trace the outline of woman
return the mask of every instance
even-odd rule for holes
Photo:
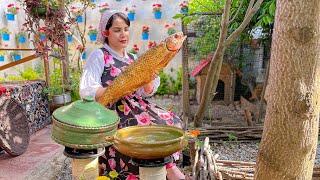
[[[81,97],[92,96],[97,99],[102,96],[106,87],[111,84],[115,77],[117,77],[124,69],[124,68],[134,61],[134,56],[126,52],[125,48],[127,47],[129,40],[129,32],[130,22],[125,14],[115,11],[106,11],[101,17],[99,27],[99,32],[98,37],[99,41],[103,43],[103,47],[92,52],[86,63],[80,83],[80,93]],[[154,104],[149,102],[144,98],[154,94],[160,84],[160,78],[156,76],[153,81],[145,85],[132,94],[120,99],[109,108],[116,111],[120,118],[119,128],[136,125],[162,124],[173,125],[178,127],[182,127],[181,120],[177,116],[170,112],[168,112]],[[100,175],[104,175],[123,179],[138,178],[139,168],[131,163],[131,158],[124,155],[118,152],[111,146],[106,148],[105,155],[99,158],[100,168]],[[166,164],[167,170],[167,179],[184,179],[184,175],[180,171],[173,163]]]

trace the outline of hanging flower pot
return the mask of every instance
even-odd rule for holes
[[[16,34],[15,38],[17,39],[18,43],[23,44],[26,42],[26,36],[27,36],[26,32],[22,29],[21,31]]]
[[[9,41],[10,39],[10,34],[8,33],[2,33],[2,37],[3,41]]]
[[[82,23],[83,21],[83,16],[82,15],[78,15],[77,17],[76,15],[76,20],[78,23]]]
[[[10,21],[14,21],[15,19],[15,15],[11,13],[7,13],[6,16],[7,20]]]
[[[89,35],[90,41],[96,41],[97,39],[97,34],[91,34]]]
[[[92,40],[92,42],[97,40],[97,34],[98,32],[96,28],[95,28],[91,25],[90,24],[88,33],[90,40],[91,42]]]
[[[46,39],[46,35],[44,34],[40,34],[40,39],[41,41],[45,41]]]
[[[144,40],[148,40],[149,38],[149,26],[144,25],[142,28],[142,39]]]
[[[1,28],[0,31],[0,33],[2,36],[3,41],[9,41],[10,39],[10,33],[9,29],[4,27],[5,28]]]
[[[21,59],[21,55],[19,54],[12,54],[12,57],[13,61],[17,61]]]
[[[102,4],[98,6],[99,10],[100,13],[104,13],[105,11],[110,9],[109,6],[109,4],[107,3],[103,3],[105,4]]]
[[[87,58],[86,53],[85,51],[84,51],[81,56],[81,58],[83,61],[86,60],[86,56]]]
[[[0,62],[4,62],[5,58],[4,55],[0,55]]]
[[[15,13],[16,15],[19,9],[19,7],[15,6],[16,5],[12,3],[7,5],[6,17],[8,21],[14,21],[15,19]]]
[[[71,43],[73,40],[73,36],[69,34],[67,36],[67,42]]]
[[[149,33],[147,32],[142,32],[142,39],[144,40],[148,40],[149,38]]]
[[[187,1],[183,1],[183,2],[179,4],[180,8],[180,13],[183,14],[188,14],[188,2]]]
[[[161,19],[162,15],[162,14],[161,10],[162,6],[161,4],[153,4],[153,8],[154,18],[157,19]]]
[[[20,36],[18,37],[18,41],[20,44],[24,44],[26,41],[26,37],[22,36]]]
[[[172,35],[172,34],[176,33],[176,29],[174,28],[176,24],[174,23],[170,24],[166,24],[165,27],[167,29],[167,33],[168,35]]]
[[[161,11],[158,11],[154,12],[154,18],[157,19],[161,19],[162,15],[162,12]]]
[[[134,21],[135,19],[135,13],[131,12],[128,13],[128,18],[130,21]]]
[[[135,10],[136,6],[134,5],[133,4],[130,8],[126,7],[125,11],[129,12],[127,14],[128,18],[130,21],[134,21],[135,19]]]

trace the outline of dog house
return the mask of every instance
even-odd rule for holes
[[[216,93],[214,100],[220,100],[224,101],[227,105],[233,102],[234,96],[235,84],[235,80],[236,76],[229,63],[223,63],[222,66],[216,91],[217,95]],[[199,65],[197,65],[191,73],[191,76],[195,77],[197,83],[196,90],[196,99],[198,103],[200,103],[208,71],[212,56],[208,56],[207,58],[200,61]]]

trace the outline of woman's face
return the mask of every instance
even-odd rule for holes
[[[117,49],[123,49],[127,47],[129,40],[129,27],[122,18],[117,17],[117,18],[114,19],[112,25],[109,30],[108,41],[110,46],[111,46]]]

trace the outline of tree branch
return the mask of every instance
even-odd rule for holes
[[[250,4],[247,11],[248,13],[245,17],[243,21],[239,27],[228,37],[224,44],[225,47],[229,46],[241,33],[249,23],[254,15],[258,10],[259,9],[261,4],[262,4],[263,0],[258,0],[253,7],[249,11]],[[250,0],[252,1],[254,0]]]
[[[247,10],[245,16],[247,16],[249,12],[252,8],[255,2],[255,0],[250,0],[249,5],[248,4]]]
[[[203,118],[205,110],[205,109],[208,105],[209,101],[211,98],[210,94],[211,94],[212,89],[215,89],[218,81],[219,75],[223,58],[224,50],[224,43],[226,39],[227,35],[228,28],[228,24],[230,16],[231,0],[226,0],[224,10],[221,21],[220,31],[220,35],[218,43],[217,48],[211,61],[205,83],[203,91],[203,96],[202,94],[200,105],[195,115],[194,119],[194,123],[195,127],[197,127],[201,126],[201,122]]]
[[[237,10],[235,14],[228,23],[229,24],[231,24],[235,19],[240,11],[240,10],[242,7],[244,0],[242,0],[240,4],[238,9]]]

